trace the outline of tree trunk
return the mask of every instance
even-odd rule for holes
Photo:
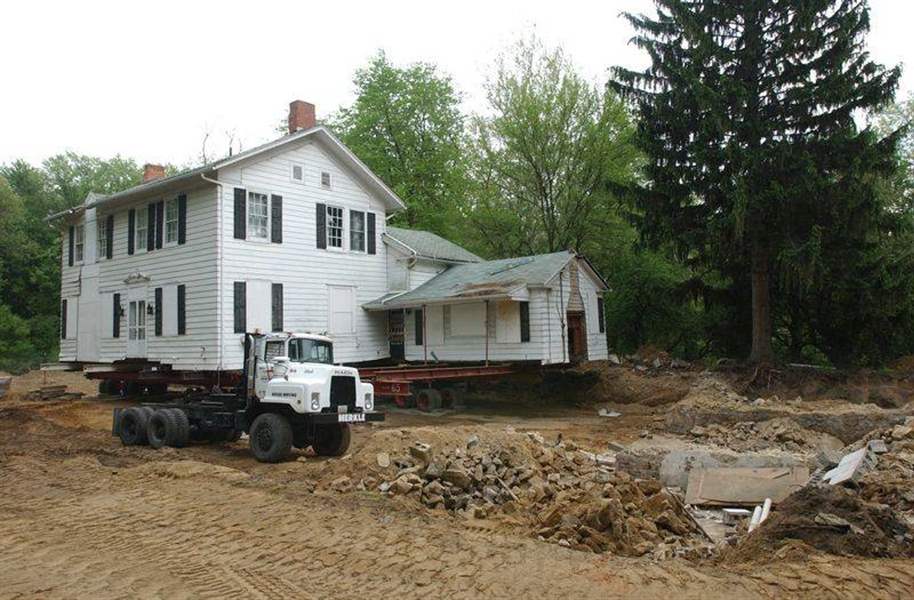
[[[752,246],[751,266],[752,302],[752,344],[749,362],[765,364],[773,362],[770,297],[769,292],[769,278],[770,266],[767,248],[760,242],[756,240]]]

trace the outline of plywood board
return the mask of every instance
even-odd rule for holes
[[[736,506],[749,506],[762,503],[767,498],[771,498],[775,504],[783,500],[792,493],[806,484],[809,478],[809,469],[803,465],[798,467],[752,468],[730,468],[696,469],[689,474],[685,503],[693,505]]]

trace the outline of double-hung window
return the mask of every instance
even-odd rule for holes
[[[165,228],[165,244],[176,244],[178,241],[178,202],[177,198],[169,199],[165,204],[164,226]]]
[[[248,238],[267,239],[269,234],[269,197],[265,194],[248,191],[247,216],[247,234]]]
[[[74,262],[80,263],[84,261],[85,231],[84,224],[80,224],[75,226],[74,245]]]
[[[327,206],[327,244],[329,248],[343,248],[343,208],[332,206]]]
[[[97,244],[96,249],[97,261],[106,258],[107,240],[107,223],[103,220],[97,220]]]
[[[365,213],[360,211],[350,211],[350,250],[362,252],[365,251]]]
[[[134,248],[134,252],[144,252],[147,248],[148,214],[145,205],[135,211],[135,225]]]

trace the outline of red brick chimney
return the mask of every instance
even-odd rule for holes
[[[300,130],[313,128],[316,124],[315,107],[313,104],[300,100],[296,100],[290,103],[288,121],[289,133],[291,134]]]
[[[144,165],[143,182],[146,182],[165,177],[165,167],[161,165],[148,163]]]

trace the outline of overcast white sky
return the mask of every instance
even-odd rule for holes
[[[87,0],[59,2],[12,0],[0,5],[0,47],[2,87],[0,94],[0,164],[20,157],[35,163],[66,149],[107,158],[119,154],[139,161],[182,164],[196,160],[205,131],[211,132],[210,154],[221,155],[227,148],[226,130],[234,130],[246,148],[273,138],[290,100],[300,98],[317,104],[318,118],[353,100],[352,74],[380,47],[398,64],[421,60],[432,62],[451,75],[464,95],[467,111],[485,107],[481,86],[495,53],[533,29],[549,44],[562,44],[588,78],[602,82],[610,65],[643,66],[647,59],[627,43],[633,31],[618,15],[622,11],[650,11],[651,0],[573,1],[416,1],[330,2],[147,0],[142,2]],[[875,59],[887,65],[905,63],[914,69],[914,3],[907,0],[872,0],[871,52]],[[901,94],[914,90],[914,71],[904,76]]]

